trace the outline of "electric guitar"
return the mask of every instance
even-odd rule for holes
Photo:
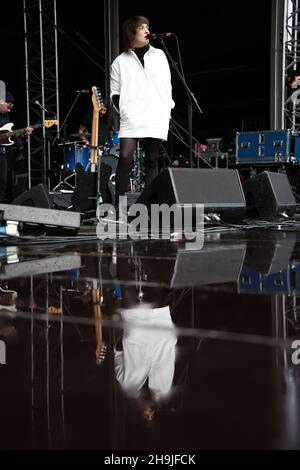
[[[99,87],[93,86],[91,90],[92,92],[93,113],[92,124],[91,147],[90,158],[91,168],[91,172],[95,172],[96,168],[98,152],[98,143],[99,121],[99,113],[103,106],[103,101],[101,93]]]
[[[5,125],[0,128],[0,145],[4,146],[8,146],[13,145],[14,141],[10,139],[12,138],[10,137],[17,137],[26,133],[26,128],[24,128],[16,130],[11,130],[14,125],[13,123],[6,123]],[[27,127],[30,127],[34,129],[44,126],[48,128],[54,125],[58,125],[58,121],[57,119],[53,119],[51,120],[46,120],[41,123],[38,123]]]

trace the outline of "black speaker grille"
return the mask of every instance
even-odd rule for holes
[[[277,200],[280,205],[290,205],[294,200],[294,196],[288,181],[286,174],[269,172],[265,172],[268,178],[273,191],[276,195]]]
[[[220,169],[213,170],[209,169],[186,169],[170,168],[169,170],[174,190],[175,199],[177,203],[192,204],[201,203],[208,207],[217,208],[227,206],[245,206],[245,201],[243,192],[238,173],[234,170]]]
[[[287,177],[286,174],[265,171],[245,181],[243,187],[247,203],[247,213],[248,217],[257,217],[269,220],[273,220],[280,217],[281,213],[286,212],[290,217],[294,215],[296,208],[296,202]]]
[[[197,204],[204,204],[204,211],[207,213],[218,213],[223,221],[239,221],[243,219],[246,211],[246,202],[237,170],[219,169],[169,168],[158,175],[156,179],[147,187],[144,190],[137,202],[148,206],[152,204],[161,204],[165,203],[169,205],[178,204],[194,205]]]

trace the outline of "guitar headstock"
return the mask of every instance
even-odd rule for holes
[[[52,119],[50,120],[44,120],[43,122],[44,126],[48,128],[53,126],[54,125],[58,125],[59,123],[60,122],[56,119]]]
[[[91,90],[92,90],[92,101],[94,108],[95,111],[100,112],[100,111],[104,105],[103,99],[99,87],[93,86]]]
[[[101,346],[99,345],[96,350],[96,365],[102,365],[106,357],[107,351],[107,345],[104,343],[103,342]]]

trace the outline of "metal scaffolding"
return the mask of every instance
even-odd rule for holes
[[[297,75],[300,75],[300,46],[299,31],[300,27],[299,18],[299,0],[285,0],[284,5],[284,19],[283,46],[282,94],[283,98],[282,115],[282,124],[284,129],[290,129],[295,132],[300,131],[300,80],[297,79]]]
[[[60,135],[61,123],[52,127],[46,127],[57,121],[60,122],[59,87],[58,32],[65,34],[62,29],[58,29],[56,0],[23,0],[25,41],[26,90],[27,112],[27,125],[33,124],[38,119],[42,120],[42,134],[33,133],[28,140],[28,182],[29,188],[34,184],[42,182],[50,189],[51,155],[55,148],[53,144],[58,141]],[[106,96],[109,97],[109,80],[110,64],[119,52],[119,35],[118,0],[103,0],[104,16],[105,70],[89,54],[89,50],[94,53],[92,46],[86,39],[84,50],[71,38],[66,35],[67,39],[90,59],[101,70],[105,73],[105,88]]]
[[[58,65],[57,26],[57,19],[56,0],[23,0],[24,16],[25,48],[26,86],[27,120],[27,126],[40,119],[42,130],[41,135],[33,133],[28,140],[28,184],[30,189],[32,183],[42,182],[49,187],[49,179],[51,164],[51,142],[59,136],[59,126],[54,124],[57,119],[59,123],[59,98]]]

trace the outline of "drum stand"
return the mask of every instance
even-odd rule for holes
[[[53,191],[68,192],[72,192],[75,190],[77,177],[76,172],[71,173],[68,177],[63,177],[61,176],[65,174],[64,165],[62,165],[61,168],[60,176],[60,180],[56,186],[51,190]],[[74,179],[74,185],[69,182],[73,177]]]
[[[63,142],[65,143],[58,144],[58,146],[62,146],[63,144],[64,150],[64,162],[61,166],[60,176],[60,180],[56,186],[51,191],[67,192],[69,193],[74,191],[74,190],[76,186],[76,181],[77,177],[76,172],[72,172],[69,176],[65,177],[64,178],[65,172],[65,167],[64,167],[66,159],[65,151],[66,145],[71,144],[67,142]],[[73,178],[74,178],[74,185],[68,182]]]
[[[133,169],[130,176],[130,186],[131,192],[140,192],[143,190],[144,184],[144,170],[143,166],[142,153],[139,141],[138,141],[136,150],[134,153],[134,160]]]

